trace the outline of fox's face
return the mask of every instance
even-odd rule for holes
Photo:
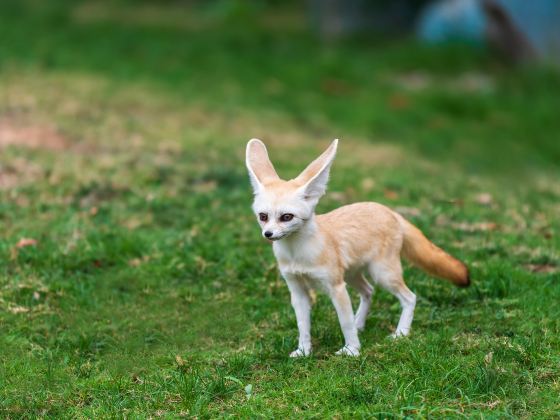
[[[310,201],[305,199],[298,185],[293,181],[283,181],[279,180],[275,182],[264,186],[260,192],[256,193],[253,205],[253,210],[261,227],[263,236],[268,239],[273,240],[279,240],[299,230],[312,215],[315,207]]]
[[[263,237],[273,241],[282,239],[300,230],[313,215],[316,206],[321,196],[325,193],[330,167],[335,156],[338,141],[334,140],[327,150],[307,167],[297,178],[287,181],[280,179],[268,157],[265,145],[259,140],[253,139],[247,144],[246,162],[255,196],[253,210],[261,227]]]

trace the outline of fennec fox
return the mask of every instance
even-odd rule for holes
[[[330,168],[336,153],[338,140],[334,140],[327,150],[311,163],[297,178],[286,181],[280,179],[269,159],[264,143],[256,138],[247,143],[246,162],[255,197],[252,206],[262,230],[262,235],[273,242],[273,250],[281,273],[291,293],[291,301],[296,315],[299,334],[298,348],[291,353],[291,357],[308,356],[312,350],[310,330],[311,289],[321,289],[329,295],[336,310],[346,344],[336,354],[358,356],[360,349],[358,331],[364,328],[371,301],[373,288],[362,274],[367,270],[374,282],[397,297],[402,307],[402,313],[393,337],[409,335],[417,296],[406,286],[402,276],[401,255],[433,276],[445,278],[460,287],[466,287],[470,283],[468,269],[464,264],[430,242],[421,231],[397,213],[382,205],[374,202],[357,203],[341,207],[326,214],[315,215],[314,210],[321,196],[325,193]],[[356,288],[360,296],[360,304],[354,316],[346,284]]]

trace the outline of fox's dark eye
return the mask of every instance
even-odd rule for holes
[[[264,213],[259,213],[259,220],[263,222],[269,221],[268,220],[268,214]]]
[[[280,221],[283,222],[288,222],[292,220],[294,216],[293,214],[285,213],[287,214],[282,214],[280,217]]]

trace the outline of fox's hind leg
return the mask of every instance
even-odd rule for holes
[[[357,290],[360,296],[360,303],[354,318],[356,327],[360,332],[364,329],[367,317],[371,304],[371,300],[374,290],[372,285],[368,282],[361,271],[347,277],[347,281],[351,286]]]
[[[400,259],[397,255],[383,260],[379,260],[371,263],[368,268],[371,275],[375,282],[398,298],[402,307],[402,311],[398,325],[396,330],[392,336],[395,337],[406,336],[409,334],[416,304],[416,295],[405,285],[402,275],[402,268]]]

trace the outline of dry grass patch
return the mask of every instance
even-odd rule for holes
[[[0,120],[0,149],[11,146],[18,147],[22,147],[34,149],[42,149],[58,151],[68,148],[69,144],[68,140],[52,125],[32,125],[5,118]]]

